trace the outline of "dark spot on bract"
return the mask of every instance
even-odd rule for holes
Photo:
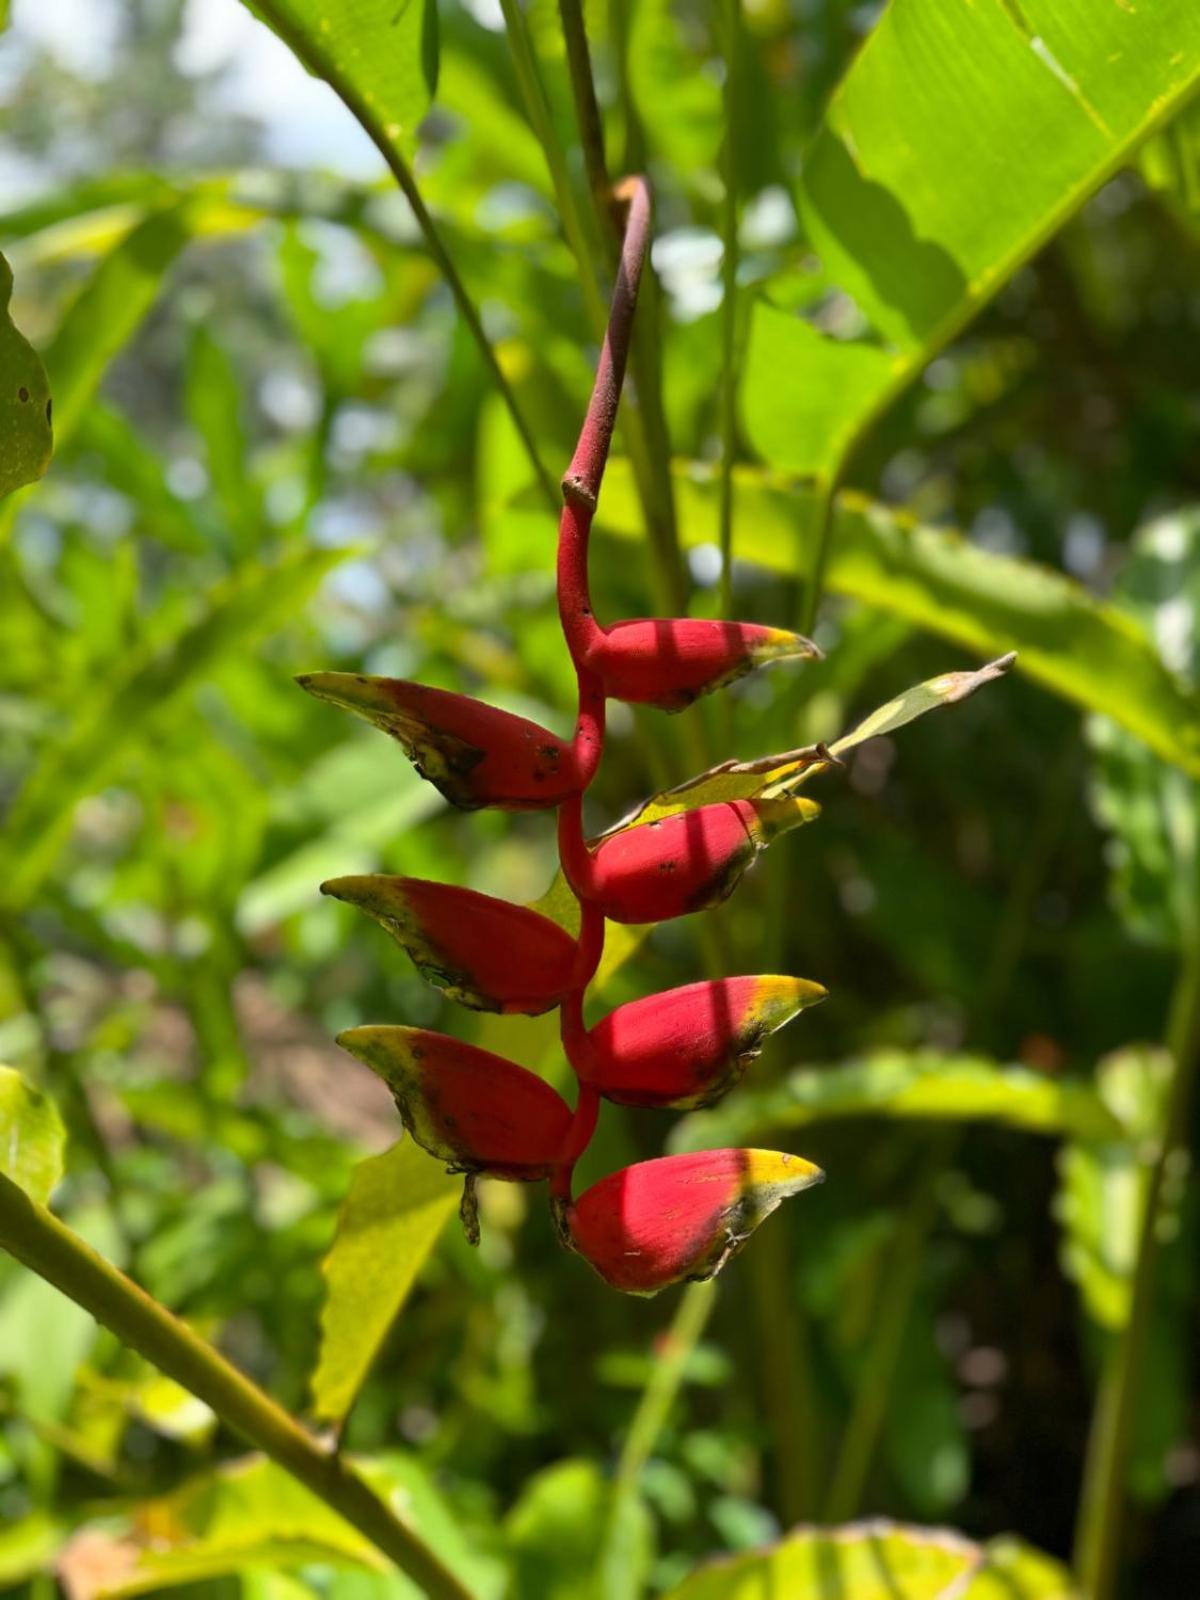
[[[23,404],[29,402],[30,396],[28,388],[22,385],[18,390],[18,399]]]
[[[48,423],[52,423],[52,399],[48,398],[46,404],[46,418]]]

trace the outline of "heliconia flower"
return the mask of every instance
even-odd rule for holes
[[[819,984],[788,976],[758,975],[694,983],[622,1005],[589,1031],[589,1048],[581,1060],[582,1074],[608,1100],[633,1106],[689,1109],[711,1103],[733,1085],[760,1052],[765,1039],[804,1009],[826,997],[827,991]]]
[[[566,1209],[562,1219],[567,1241],[613,1288],[646,1296],[682,1280],[711,1278],[741,1247],[757,1226],[785,1199],[823,1180],[820,1169],[798,1156],[774,1151],[724,1149],[665,1157],[621,1169],[598,1182]]]
[[[761,625],[701,619],[639,619],[620,622],[593,635],[586,659],[587,668],[599,676],[609,698],[655,706],[666,711],[681,711],[699,696],[718,689],[766,663],[790,658],[811,659],[821,656],[818,648],[800,635]]]
[[[667,920],[712,906],[726,899],[757,855],[779,834],[820,814],[817,803],[802,797],[718,802],[619,831],[604,837],[584,865],[586,883],[575,883],[575,865],[565,862],[574,887],[596,902],[607,918],[618,923],[641,924]]]
[[[538,724],[463,695],[402,680],[337,672],[302,675],[296,681],[314,696],[356,713],[397,740],[422,776],[432,782],[451,804],[467,810],[488,806],[517,810],[549,808],[580,789],[581,783],[571,746]]]
[[[403,946],[425,978],[445,990],[449,997],[476,1010],[537,1015],[559,1004],[573,981],[577,944],[558,924],[526,908],[467,889],[426,880],[390,875],[364,875],[336,878],[321,885],[321,892],[358,907],[377,921]]]
[[[536,1075],[499,1056],[437,1032],[405,1026],[359,1026],[342,1032],[336,1041],[380,1076],[391,1090],[406,1128],[419,1145],[455,1171],[486,1174],[514,1181],[538,1181],[552,1172],[571,1122],[571,1111],[561,1096]]]

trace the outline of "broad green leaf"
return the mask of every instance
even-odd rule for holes
[[[167,1589],[229,1574],[251,1565],[294,1567],[310,1563],[347,1564],[387,1571],[390,1566],[375,1546],[281,1468],[260,1457],[246,1457],[192,1479],[175,1492],[137,1505],[129,1531],[123,1535],[89,1528],[63,1552],[58,1568],[75,1600],[95,1600]]]
[[[594,1600],[599,1586],[596,1565],[601,1555],[613,1488],[595,1462],[578,1459],[559,1462],[528,1480],[505,1525],[506,1540],[514,1570],[513,1594],[547,1600]],[[630,1501],[629,1526],[623,1530],[624,1570],[628,1596],[642,1593],[653,1551],[653,1529],[645,1506],[634,1496]]]
[[[250,10],[278,34],[312,74],[326,81],[374,138],[390,146],[407,161],[414,150],[418,125],[429,107],[436,86],[439,48],[436,0],[289,0],[244,0]]]
[[[1101,1139],[1120,1135],[1120,1123],[1088,1083],[1052,1080],[1020,1066],[1002,1066],[984,1058],[921,1052],[883,1051],[838,1066],[798,1068],[780,1082],[756,1089],[752,1077],[718,1107],[689,1115],[676,1125],[671,1142],[676,1150],[756,1143],[759,1137],[828,1120],[869,1116],[948,1122],[988,1121],[1035,1133]]]
[[[779,313],[760,305],[753,347],[759,356],[747,372],[743,401],[751,440],[769,462],[798,471],[828,473],[873,414],[917,372],[1188,96],[1200,78],[1200,11],[1188,0],[1164,0],[1153,6],[1074,0],[990,0],[950,5],[940,0],[897,0],[887,8],[834,94],[804,160],[797,197],[803,224],[831,282],[850,296],[896,359],[887,379],[876,347],[817,335],[823,348],[779,336]]]
[[[823,334],[793,314],[761,301],[754,307],[741,389],[741,408],[746,431],[757,452],[775,467],[802,475],[820,475],[840,459],[862,421],[891,390],[904,370],[901,358],[873,345],[838,341]]]
[[[349,1411],[379,1349],[447,1221],[458,1204],[460,1183],[406,1137],[386,1152],[363,1162],[358,1168],[340,1214],[337,1235],[323,1266],[328,1291],[322,1315],[320,1353],[311,1384],[315,1411],[324,1420],[340,1420]]]
[[[38,1201],[45,1204],[63,1172],[65,1133],[57,1108],[49,1098],[27,1085],[15,1069],[0,1065],[0,1171]]]
[[[294,614],[332,567],[353,553],[348,547],[325,549],[296,546],[274,561],[250,561],[213,588],[185,622],[163,639],[148,626],[144,645],[132,651],[119,670],[109,672],[72,710],[72,724],[54,744],[18,794],[9,814],[2,844],[5,876],[0,898],[12,910],[35,897],[69,833],[76,803],[105,783],[131,747],[151,736],[152,722],[178,698],[218,670],[221,663]]]
[[[53,448],[50,389],[47,377],[38,355],[11,320],[9,308],[13,285],[12,271],[4,257],[0,255],[0,498],[41,477],[49,464]]]
[[[1200,707],[1160,658],[1144,627],[1118,606],[1098,600],[1074,580],[1034,563],[984,550],[949,531],[927,527],[851,492],[838,495],[826,582],[830,591],[857,599],[988,657],[1017,651],[1016,669],[1081,708],[1105,713],[1170,762],[1200,776]],[[817,498],[814,491],[755,468],[735,473],[739,556],[789,576],[808,569],[816,535]],[[682,538],[688,546],[718,542],[718,482],[710,468],[678,462],[673,469]],[[623,460],[608,467],[599,515],[600,528],[629,539],[642,537],[631,473]]]
[[[800,1528],[770,1549],[704,1564],[670,1592],[666,1600],[760,1600],[768,1594],[795,1600],[923,1600],[1052,1600],[1071,1600],[1074,1594],[1067,1572],[1053,1560],[1011,1538],[1000,1538],[982,1547],[946,1530],[914,1528],[879,1520],[829,1529]]]

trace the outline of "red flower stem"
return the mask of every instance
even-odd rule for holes
[[[633,177],[616,186],[615,197],[629,204],[617,277],[595,382],[576,449],[562,485],[565,504],[560,523],[558,553],[558,601],[564,634],[576,668],[582,670],[603,632],[592,614],[588,577],[588,544],[592,521],[610,448],[629,352],[639,286],[649,244],[651,213],[650,193],[645,178]]]
[[[604,749],[605,697],[601,680],[588,668],[588,657],[604,634],[592,613],[588,576],[588,547],[591,525],[610,448],[628,359],[639,286],[649,243],[651,214],[650,191],[646,179],[633,176],[616,187],[613,199],[628,206],[618,271],[595,382],[574,456],[562,483],[564,507],[560,522],[557,569],[558,599],[562,629],[578,676],[579,707],[573,750],[580,790],[558,808],[558,847],[564,874],[579,900],[581,917],[575,983],[562,1002],[560,1016],[561,1043],[578,1081],[577,1103],[550,1186],[555,1210],[561,1217],[570,1203],[574,1166],[595,1133],[600,1097],[591,1083],[591,1043],[583,1018],[583,996],[599,965],[604,944],[604,917],[590,895],[591,857],[583,835],[582,794],[594,776]]]

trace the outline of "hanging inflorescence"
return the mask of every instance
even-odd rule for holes
[[[534,1015],[559,1007],[563,1049],[578,1081],[575,1109],[538,1076],[492,1053],[429,1030],[399,1026],[355,1027],[338,1041],[388,1082],[411,1137],[466,1178],[462,1216],[470,1238],[479,1237],[473,1184],[480,1173],[512,1181],[547,1181],[559,1236],[619,1290],[649,1294],[681,1279],[711,1277],[782,1200],[820,1180],[821,1171],[795,1154],[727,1149],[653,1159],[615,1172],[573,1200],[572,1171],[594,1132],[601,1098],[639,1107],[689,1108],[710,1103],[734,1084],[768,1035],[825,994],[820,985],[787,976],[739,976],[692,984],[619,1007],[590,1030],[584,1024],[584,996],[602,957],[605,923],[656,924],[724,901],[761,850],[783,831],[817,814],[814,802],[787,792],[727,798],[633,821],[590,846],[583,835],[582,800],[602,758],[607,698],[676,711],[768,661],[816,656],[815,646],[796,634],[751,624],[692,619],[643,619],[602,626],[592,613],[588,577],[588,540],[614,427],[650,226],[650,197],[645,181],[635,177],[616,191],[626,217],[619,270],[596,380],[577,448],[563,482],[557,577],[560,620],[577,676],[579,711],[573,739],[567,743],[534,723],[457,694],[385,678],[323,672],[299,680],[311,693],[360,714],[393,736],[448,800],[461,808],[556,809],[562,871],[580,905],[577,938],[539,912],[458,887],[404,877],[373,875],[332,880],[322,890],[365,910],[398,939],[424,975],[469,1008]],[[824,749],[794,753],[793,768],[831,759]]]

